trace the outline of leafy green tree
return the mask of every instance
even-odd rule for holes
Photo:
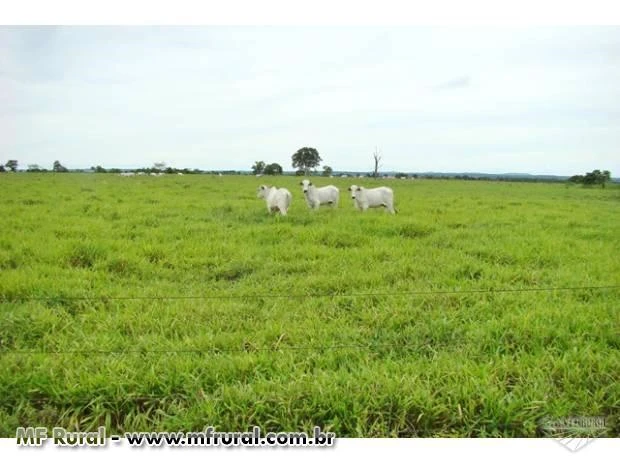
[[[5,163],[6,168],[7,168],[13,172],[15,172],[17,169],[18,165],[18,161],[16,160],[8,160],[6,164]]]
[[[317,150],[314,148],[308,147],[304,147],[299,149],[296,153],[292,155],[292,164],[293,168],[298,168],[304,171],[305,175],[309,175],[310,170],[319,166],[322,161]]]
[[[68,172],[68,169],[61,164],[57,159],[53,164],[53,171],[56,172]]]
[[[582,175],[574,175],[569,178],[568,181],[574,183],[583,183],[584,181],[584,176]]]
[[[272,163],[264,167],[263,174],[268,175],[280,175],[284,172],[282,166],[277,163]]]
[[[152,172],[159,173],[165,170],[166,168],[166,163],[164,162],[157,162],[153,164]]]
[[[578,175],[570,177],[569,181],[580,183],[587,185],[600,185],[605,189],[605,184],[611,180],[611,175],[610,171],[606,170],[602,171],[597,169],[582,176]]]
[[[106,173],[107,171],[106,169],[99,165],[95,166],[97,167],[91,167],[92,170],[97,173]]]
[[[44,170],[37,164],[29,164],[27,170],[27,172],[41,172]]]
[[[264,161],[256,161],[252,167],[252,173],[256,175],[263,174],[265,169],[266,165]]]
[[[328,177],[332,175],[333,173],[333,169],[329,166],[325,166],[323,167],[323,171],[322,175],[325,177]]]
[[[611,181],[611,174],[609,170],[603,170],[602,173],[601,180],[602,180],[601,184],[604,189],[606,183]]]

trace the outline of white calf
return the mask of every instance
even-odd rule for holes
[[[292,195],[286,188],[278,188],[274,186],[270,187],[263,185],[257,188],[257,198],[261,198],[266,200],[267,206],[269,213],[279,211],[281,215],[285,216],[292,201]]]
[[[380,187],[368,189],[357,185],[353,185],[348,189],[351,193],[351,197],[354,201],[357,208],[362,211],[366,211],[368,208],[385,207],[387,211],[393,214],[396,212],[393,203],[393,190],[388,187]]]
[[[338,207],[339,195],[339,189],[333,185],[317,188],[311,181],[304,179],[300,184],[306,200],[308,207],[312,209],[319,209],[320,205],[325,204],[330,204],[335,207]]]

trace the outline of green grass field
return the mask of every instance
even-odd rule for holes
[[[198,431],[211,424],[221,431],[243,431],[255,425],[271,431],[308,431],[316,424],[343,437],[541,437],[539,423],[544,417],[605,416],[611,421],[607,436],[619,436],[620,379],[620,188],[592,189],[555,184],[418,180],[363,181],[364,186],[387,184],[395,190],[397,216],[378,211],[356,212],[346,190],[352,179],[329,179],[342,188],[340,209],[307,210],[296,178],[177,176],[125,178],[108,174],[0,174],[2,206],[0,233],[0,436],[13,437],[17,426],[63,426],[73,430],[92,430],[104,424],[112,431]],[[288,187],[295,197],[288,217],[270,216],[255,191],[260,182]],[[574,287],[617,286],[604,289],[573,289]]]

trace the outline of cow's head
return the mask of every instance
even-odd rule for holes
[[[302,190],[304,194],[308,192],[309,187],[313,185],[312,182],[307,179],[305,179],[299,184],[302,186]]]
[[[266,185],[262,185],[257,188],[257,198],[265,198],[268,188]]]
[[[356,193],[361,191],[361,187],[360,187],[356,185],[353,185],[347,189],[351,192],[351,198],[354,199],[356,198]]]

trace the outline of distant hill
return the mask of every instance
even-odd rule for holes
[[[474,172],[454,172],[450,173],[432,172],[424,172],[417,174],[422,176],[445,177],[462,177],[495,179],[499,178],[510,179],[544,180],[555,181],[566,181],[570,176],[550,175],[538,175],[526,173],[503,173],[497,174]]]
[[[554,182],[563,182],[569,179],[571,176],[541,174],[541,175],[525,173],[501,173],[495,174],[491,173],[471,172],[435,172],[431,171],[421,172],[404,172],[391,171],[387,172],[382,172],[380,176],[395,176],[405,174],[410,177],[415,176],[422,178],[448,178],[471,179],[488,179],[492,180],[496,179],[509,180],[539,181]],[[360,175],[364,176],[369,173],[366,172],[335,171],[333,175],[338,176],[345,174],[356,177]],[[612,178],[611,181],[615,183],[620,182],[620,178]]]
[[[393,176],[405,174],[409,176],[440,178],[458,178],[481,179],[497,179],[528,180],[554,181],[558,182],[565,181],[571,176],[549,175],[537,175],[525,173],[504,173],[496,174],[477,172],[436,172],[432,171],[420,172],[402,172],[390,171],[381,173],[382,176]],[[366,175],[367,172],[334,171],[334,175],[339,176],[344,174],[353,176]]]

